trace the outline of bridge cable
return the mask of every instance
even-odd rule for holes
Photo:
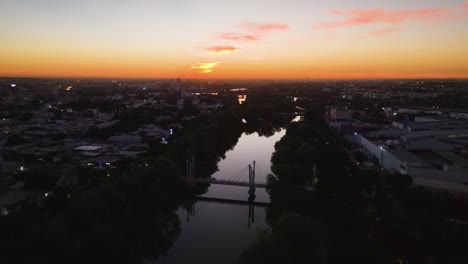
[[[236,177],[235,181],[240,182],[246,182],[246,180],[248,177],[248,167],[244,168],[243,170],[241,174],[240,172],[238,177]]]
[[[228,181],[232,181],[236,182],[244,176],[248,167],[246,168],[244,168],[238,172],[228,179]]]

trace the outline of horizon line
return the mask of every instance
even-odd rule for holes
[[[223,80],[270,80],[299,81],[348,81],[371,80],[468,80],[468,76],[464,77],[425,77],[421,76],[409,77],[389,77],[377,78],[373,77],[369,78],[364,77],[348,78],[301,78],[273,78],[257,77],[259,78],[251,77],[234,77],[236,78],[218,77],[209,78],[203,77],[176,77],[178,76],[170,77],[115,77],[103,76],[99,77],[95,76],[38,76],[33,75],[29,76],[0,76],[0,79],[63,79],[86,80],[102,80],[106,79],[125,80],[154,80],[187,79],[207,81],[216,80],[216,81]]]

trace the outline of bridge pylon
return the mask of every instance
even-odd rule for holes
[[[255,184],[255,171],[256,163],[257,162],[253,161],[253,167],[250,163],[248,167],[249,169],[249,192],[248,190],[249,197],[249,201],[255,199],[255,189],[256,191]]]
[[[195,158],[193,155],[192,158],[186,160],[186,173],[187,181],[189,184],[193,184],[195,182],[195,178],[194,174],[195,170]]]

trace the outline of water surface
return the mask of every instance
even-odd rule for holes
[[[249,206],[223,203],[199,201],[195,203],[191,213],[181,207],[177,213],[181,222],[181,232],[167,256],[158,262],[166,264],[199,263],[210,264],[229,263],[236,263],[240,255],[247,246],[256,239],[258,229],[267,229],[265,207],[253,206],[253,218],[249,216]],[[219,171],[211,176],[217,179],[231,180],[234,176],[241,180],[248,181],[248,173],[247,166],[255,160],[257,182],[265,182],[267,174],[271,173],[271,156],[274,151],[274,144],[284,136],[286,130],[282,130],[269,137],[263,137],[256,134],[243,134],[234,148],[226,153],[226,158],[218,163]],[[241,200],[248,200],[248,187],[231,186],[211,184],[204,196],[208,197]],[[269,197],[264,188],[257,188],[255,201],[260,202],[269,202]]]
[[[281,139],[286,134],[284,129],[270,137],[263,137],[255,133],[248,135],[245,133],[241,136],[236,146],[225,154],[226,158],[220,161],[218,164],[219,171],[212,175],[214,178],[223,180],[236,179],[241,179],[237,176],[243,176],[242,180],[248,182],[248,173],[247,166],[256,160],[256,182],[266,182],[266,177],[271,171],[271,158],[274,148],[275,143]]]

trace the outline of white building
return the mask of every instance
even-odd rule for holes
[[[395,129],[391,130],[385,130],[375,131],[361,135],[357,133],[351,137],[351,140],[361,145],[363,149],[378,160],[380,166],[391,172],[405,174],[411,176],[414,184],[468,195],[468,129],[447,129],[425,130],[410,132],[411,130]],[[431,127],[438,128],[439,126],[435,124]]]
[[[434,117],[415,117],[415,122],[393,122],[394,126],[400,129],[405,129],[409,132],[423,131],[444,130],[459,130],[468,129],[468,120],[462,119],[458,119],[447,117]]]
[[[102,146],[84,145],[85,146],[80,146],[73,149],[75,153],[76,153],[80,156],[87,157],[95,157],[103,153],[104,152],[104,148]]]

